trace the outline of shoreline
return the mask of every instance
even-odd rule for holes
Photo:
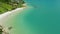
[[[19,12],[20,12],[24,9],[27,8],[25,3],[24,5],[23,3],[24,7],[13,9],[15,10],[8,11],[2,14],[0,14],[0,20],[4,17],[11,15],[9,14],[13,14]]]
[[[2,14],[0,14],[0,25],[5,26],[6,25],[5,21],[14,16],[21,12],[25,9],[27,8],[26,3],[25,5],[24,3],[25,7],[17,8],[13,10],[6,12]]]
[[[0,14],[0,19],[6,16],[16,12],[20,10],[23,10],[25,8],[16,8],[15,10],[9,11],[2,14]]]
[[[13,30],[15,33],[15,29],[13,24],[16,22],[13,22],[13,18],[20,13],[26,9],[30,8],[34,8],[30,6],[29,7],[26,3],[22,5],[24,6],[20,8],[17,8],[14,10],[9,11],[2,14],[0,14],[0,25],[3,26],[3,27],[6,32],[13,33]],[[12,26],[13,27],[12,30],[9,31],[7,28]],[[11,20],[11,21],[10,22],[10,20]]]
[[[12,18],[16,15],[21,12],[25,9],[27,8],[27,6],[25,7],[17,8],[13,10],[6,12],[2,14],[0,14],[0,25],[5,29],[2,29],[9,33],[10,31],[9,32],[8,27],[12,27],[11,26],[13,27],[14,26],[9,23],[5,21],[10,20],[8,19]],[[14,31],[14,29],[11,30]]]
[[[25,8],[16,8],[15,10],[9,11],[4,13],[0,15],[0,20],[6,17],[7,18],[9,16],[13,15],[15,13],[20,12]]]

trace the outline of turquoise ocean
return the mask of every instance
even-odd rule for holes
[[[14,25],[15,29],[13,33],[14,34],[60,34],[60,0],[24,0],[27,4],[29,6],[33,8],[28,8],[24,10],[20,13],[18,14],[11,20],[13,25]]]

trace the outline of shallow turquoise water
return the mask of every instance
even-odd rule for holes
[[[25,0],[26,3],[28,3],[28,5],[33,7],[34,8],[29,8],[25,10],[21,13],[19,13],[19,14],[15,16],[14,21],[14,25],[16,28],[15,34],[60,34],[60,0]]]

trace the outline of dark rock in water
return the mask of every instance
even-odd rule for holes
[[[7,28],[10,30],[13,28],[11,27]]]

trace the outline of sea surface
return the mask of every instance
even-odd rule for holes
[[[60,0],[24,0],[27,4],[29,7],[31,7],[31,8],[27,8],[20,13],[15,16],[11,19],[10,19],[9,23],[10,21],[13,26],[13,30],[12,28],[13,31],[11,31],[11,34],[60,34]]]

